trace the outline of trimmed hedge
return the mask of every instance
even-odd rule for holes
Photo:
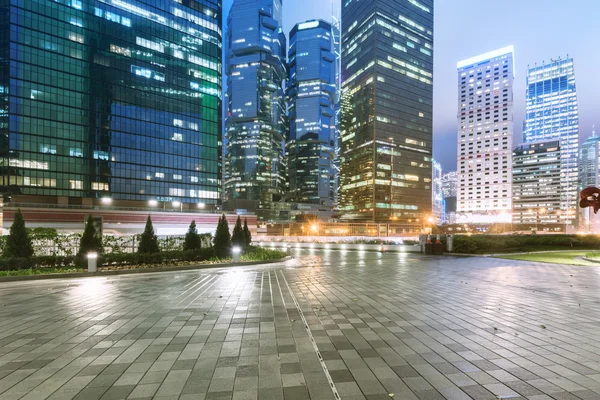
[[[219,261],[215,254],[213,247],[190,251],[168,251],[157,253],[148,254],[144,253],[113,253],[101,255],[98,261],[99,267],[138,266],[159,265],[171,265],[183,262],[200,262],[213,260]],[[0,271],[9,271],[29,269],[60,268],[66,268],[76,266],[77,256],[39,256],[30,258],[0,258]],[[257,247],[250,247],[242,256],[242,261],[263,261],[286,257],[285,251],[274,250]],[[81,266],[83,268],[87,267],[87,263]]]
[[[214,258],[214,250],[211,248],[194,251],[174,251],[151,254],[129,253],[108,254],[100,256],[99,261],[99,267],[134,265],[149,265],[172,264],[179,262],[205,261]],[[4,271],[9,270],[16,270],[36,268],[54,268],[71,267],[76,265],[76,256],[39,256],[30,258],[0,258],[0,270]],[[81,267],[86,267],[88,263],[83,263]]]
[[[23,258],[0,258],[0,270],[4,271],[37,268],[57,268],[73,266],[75,263],[75,256],[37,256],[39,257]]]
[[[206,261],[214,258],[214,250],[210,248],[190,251],[174,251],[155,253],[134,253],[112,254],[107,254],[102,256],[101,261],[102,266],[145,265],[173,264],[179,262],[189,262],[198,261],[196,262]]]
[[[516,252],[538,247],[542,250],[554,247],[566,247],[575,249],[600,249],[600,236],[594,235],[538,235],[533,234],[529,235],[458,235],[454,236],[453,247],[453,252],[458,253],[475,254],[514,251]]]
[[[243,261],[265,261],[269,260],[285,258],[287,255],[286,251],[271,249],[260,247],[251,246],[242,254],[241,259]]]

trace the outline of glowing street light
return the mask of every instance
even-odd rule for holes
[[[156,200],[149,200],[148,203],[149,206],[152,207],[157,207],[158,205],[158,201]]]
[[[89,252],[91,253],[87,253],[88,265],[88,272],[97,272],[97,265],[98,253],[94,252]]]
[[[241,248],[238,246],[234,246],[232,249],[232,254],[233,262],[236,263],[240,262]]]

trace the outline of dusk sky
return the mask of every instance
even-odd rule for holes
[[[434,81],[434,158],[441,162],[444,172],[456,170],[456,144],[457,80],[456,63],[461,60],[509,45],[514,45],[516,66],[514,94],[515,98],[515,130],[514,145],[522,141],[522,127],[525,111],[525,75],[527,66],[567,55],[574,57],[580,116],[580,140],[584,140],[590,135],[593,125],[600,125],[600,0],[575,0],[568,2],[561,0],[436,0],[435,4]],[[317,18],[331,20],[331,5],[329,0],[284,0],[284,27],[287,34],[296,22]],[[233,0],[224,0],[223,5],[225,22]],[[334,0],[338,8],[341,0]]]

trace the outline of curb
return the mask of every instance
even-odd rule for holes
[[[600,260],[596,259],[593,259],[583,256],[582,259],[589,262],[600,264]]]
[[[575,249],[571,250],[558,250],[540,251],[528,252],[506,253],[484,254],[478,256],[489,257],[496,257],[509,256],[528,255],[532,254],[561,253],[568,253],[573,252],[584,251],[593,252],[593,250],[587,249]]]
[[[97,277],[108,276],[125,275],[142,274],[160,272],[167,272],[188,271],[210,269],[233,267],[243,267],[248,266],[273,264],[288,261],[294,258],[290,256],[279,259],[263,261],[250,261],[235,263],[232,262],[216,264],[202,264],[182,266],[178,266],[154,268],[142,268],[126,270],[116,270],[101,272],[101,271],[93,273],[84,272],[56,274],[17,276],[10,276],[0,277],[0,283],[5,282],[25,281],[67,278],[74,278]]]

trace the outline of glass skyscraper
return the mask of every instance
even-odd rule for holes
[[[555,231],[564,229],[564,221],[561,225],[560,207],[561,203],[561,157],[560,140],[522,144],[513,149],[513,174],[512,178],[513,184],[513,199],[512,224],[526,226],[516,226],[517,230],[526,230],[535,229]]]
[[[336,84],[338,55],[335,46],[336,33],[330,23],[318,19],[297,24],[290,33],[289,68],[289,76],[287,94],[289,102],[288,113],[290,127],[287,145],[289,188],[289,200],[302,203],[310,203],[333,207],[336,175],[335,169],[337,128],[336,117],[338,89]]]
[[[600,187],[600,136],[597,135],[594,127],[591,135],[581,146],[579,157],[579,191],[591,186]],[[598,232],[600,225],[600,220],[590,207],[585,209],[580,209],[580,228],[587,228],[588,231]]]
[[[437,225],[442,224],[445,219],[445,212],[444,199],[442,187],[442,177],[443,177],[441,164],[434,160],[432,166],[432,219]]]
[[[600,136],[597,135],[594,127],[591,135],[581,146],[579,161],[579,186],[580,190],[590,186],[600,186]]]
[[[524,130],[524,138],[527,143],[542,141],[559,140],[561,152],[561,204],[562,222],[568,225],[574,225],[577,220],[578,155],[579,137],[579,118],[577,100],[574,63],[572,58],[556,60],[529,68],[527,72],[526,113],[526,118]]]
[[[282,28],[282,0],[234,0],[228,19],[228,30],[226,36],[226,70],[228,82],[228,91],[227,95],[228,109],[226,128],[227,152],[224,178],[227,208],[256,211],[261,220],[277,218],[273,203],[282,200],[285,188],[284,140],[287,128],[284,86],[286,75],[286,40]]]
[[[348,220],[379,221],[394,221],[405,224],[413,224],[409,231],[422,227],[431,216],[433,60],[433,27],[434,17],[433,0],[414,0],[404,1],[373,0],[369,1],[344,1],[342,7],[342,88],[349,107],[342,106],[342,115],[341,158],[341,206],[344,218]]]
[[[5,192],[27,195],[82,197],[108,197],[125,200],[151,200],[217,204],[220,198],[221,112],[221,0],[145,1],[123,0],[0,0],[0,184]]]

